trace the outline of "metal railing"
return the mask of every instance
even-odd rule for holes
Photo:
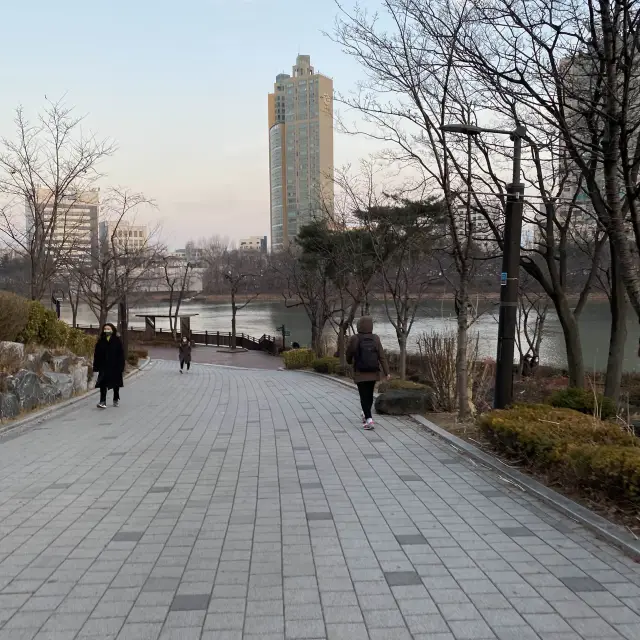
[[[191,342],[207,346],[230,347],[233,341],[232,332],[203,330],[205,331],[191,331]],[[273,336],[265,334],[258,338],[244,333],[236,333],[236,347],[252,350],[259,350],[272,352],[276,349],[277,339]],[[129,338],[143,342],[148,339],[147,329],[130,326],[129,331]],[[173,336],[170,330],[156,328],[154,339],[168,343],[173,342]],[[100,325],[78,325],[77,328],[95,335],[99,333]],[[176,335],[181,338],[181,333],[177,330]]]

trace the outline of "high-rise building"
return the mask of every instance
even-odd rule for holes
[[[291,75],[282,73],[276,76],[273,93],[268,95],[271,225],[271,251],[278,251],[287,247],[304,225],[321,216],[331,216],[333,211],[333,82],[330,78],[314,72],[309,55],[298,55]]]
[[[73,192],[57,198],[49,188],[38,188],[36,192],[36,203],[27,202],[25,207],[27,236],[31,239],[35,238],[38,245],[49,243],[54,247],[58,260],[69,263],[89,261],[98,254],[99,189],[93,189],[80,192]]]

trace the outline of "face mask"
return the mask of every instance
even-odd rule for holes
[[[112,335],[112,331],[110,330],[105,330],[104,332],[107,337],[110,337]]]

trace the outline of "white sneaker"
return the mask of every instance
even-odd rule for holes
[[[105,409],[107,408],[106,403],[99,403],[97,406],[97,408],[101,409]]]
[[[364,425],[364,429],[367,430],[373,430],[374,428],[374,423],[373,419],[369,418],[370,419],[367,419]]]
[[[365,425],[367,421],[365,417],[365,415],[363,411],[361,411],[361,420],[363,425]]]

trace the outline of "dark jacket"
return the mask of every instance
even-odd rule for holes
[[[369,336],[373,335],[376,345],[380,367],[385,376],[390,374],[387,360],[379,337],[373,333],[373,321],[371,317],[366,316],[359,319],[357,326],[358,335],[352,336],[347,346],[346,353],[347,362],[354,366],[354,382],[376,381],[380,380],[380,370],[377,372],[358,372],[356,362],[355,362],[358,349],[359,340],[359,336],[364,335]]]
[[[179,346],[179,356],[180,360],[186,363],[191,363],[191,356],[192,348],[190,342],[184,343],[181,342]]]
[[[98,372],[96,387],[105,386],[110,389],[123,387],[123,374],[125,367],[125,360],[123,347],[121,339],[114,333],[108,341],[103,333],[97,343],[94,352],[93,370]]]

